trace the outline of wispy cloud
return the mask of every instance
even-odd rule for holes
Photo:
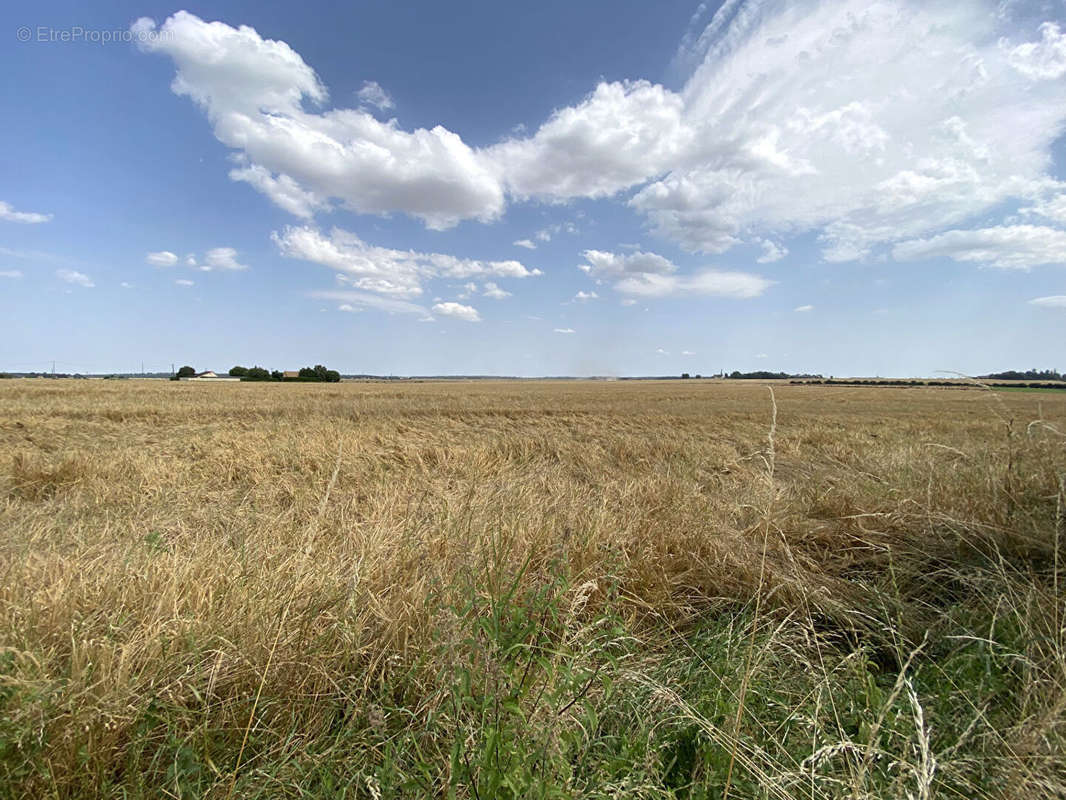
[[[58,278],[66,282],[86,288],[92,288],[96,285],[89,276],[81,272],[69,269],[58,269],[55,274]]]
[[[1055,295],[1035,298],[1027,302],[1031,304],[1044,307],[1061,308],[1066,308],[1066,295]]]
[[[54,218],[52,214],[16,211],[9,203],[0,201],[0,220],[25,224],[38,224],[47,222]]]
[[[387,91],[377,81],[365,81],[356,94],[358,98],[362,103],[374,106],[383,111],[389,110],[395,107],[395,103]]]
[[[481,318],[479,312],[473,307],[455,302],[449,301],[447,302],[437,303],[432,306],[433,313],[443,316],[447,316],[454,317],[469,322],[480,322]]]

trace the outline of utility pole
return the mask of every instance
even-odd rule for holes
[[[52,361],[52,366],[51,373],[54,378],[55,372],[55,360]]]

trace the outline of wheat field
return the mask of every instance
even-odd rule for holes
[[[1066,797],[1066,614],[1060,548],[1066,510],[1066,393],[940,388],[821,387],[722,381],[265,384],[9,380],[0,391],[0,798],[270,797],[1019,798]]]

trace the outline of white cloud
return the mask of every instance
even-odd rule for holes
[[[365,81],[356,94],[359,99],[362,103],[372,105],[383,111],[386,111],[394,108],[395,104],[388,92],[376,81]]]
[[[530,135],[519,134],[488,147],[474,148],[443,126],[408,131],[359,109],[326,108],[328,93],[312,68],[284,42],[264,39],[254,29],[207,22],[178,11],[157,29],[165,36],[138,37],[144,50],[169,55],[177,67],[172,89],[203,108],[220,142],[237,151],[238,165],[231,173],[301,218],[338,205],[358,213],[404,212],[439,230],[465,219],[496,220],[512,197],[552,202],[633,192],[628,204],[647,217],[655,231],[691,251],[722,252],[740,241],[776,237],[760,259],[767,263],[785,251],[777,237],[816,232],[830,261],[866,258],[901,241],[927,237],[1012,201],[1040,202],[1053,144],[1066,122],[1066,39],[1054,22],[1021,30],[990,0],[956,3],[907,0],[763,0],[724,3],[703,30],[686,35],[679,60],[692,71],[679,93],[643,80],[602,82],[575,105],[558,109]],[[132,26],[138,35],[158,30],[144,18]],[[517,247],[552,239],[547,228]]]
[[[280,205],[304,215],[335,200],[356,213],[379,214],[400,210],[423,220],[430,228],[445,229],[466,218],[495,219],[504,208],[504,191],[491,166],[454,133],[440,126],[408,132],[400,129],[394,121],[382,122],[365,110],[342,108],[319,112],[306,109],[323,106],[329,95],[312,68],[283,41],[264,39],[251,27],[206,22],[181,10],[157,27],[154,21],[143,17],[131,26],[142,50],[170,55],[178,70],[171,87],[176,94],[191,97],[205,112],[219,141],[243,154],[244,164],[235,179],[247,181]]]
[[[758,263],[771,263],[780,260],[788,255],[789,250],[785,247],[767,239],[762,239],[758,242],[763,248],[763,254],[755,260]]]
[[[173,282],[178,286],[186,288],[191,287],[195,285],[194,281],[186,279],[177,279]]]
[[[185,266],[202,271],[223,270],[238,271],[248,269],[247,265],[242,264],[237,261],[237,250],[230,247],[218,247],[207,251],[205,255],[204,263],[198,263],[194,254],[187,255],[182,261]],[[146,256],[146,263],[158,267],[170,267],[178,263],[179,258],[174,252],[165,251],[149,252]]]
[[[814,310],[814,305],[802,305],[795,308],[793,312],[801,313],[805,313],[810,312]]]
[[[481,317],[475,308],[455,302],[450,302],[437,303],[432,306],[432,311],[443,316],[452,316],[470,322],[477,322],[481,321]]]
[[[128,288],[133,288],[133,284],[124,281],[120,283],[120,287],[123,288],[130,289]]]
[[[407,301],[359,291],[343,290],[321,290],[308,293],[311,298],[341,301],[345,305],[361,308],[371,308],[390,313],[415,313],[427,316],[429,312],[425,307]]]
[[[1046,169],[1050,147],[1066,119],[1066,85],[1052,81],[1034,82],[1016,71],[1021,58],[1038,73],[1058,73],[1058,30],[1044,27],[1041,43],[1014,55],[1000,40],[1029,37],[1012,29],[991,2],[954,3],[848,0],[772,0],[760,3],[724,3],[696,45],[691,36],[682,56],[696,55],[697,67],[682,91],[685,123],[699,130],[687,161],[639,191],[630,202],[650,217],[658,232],[693,250],[722,251],[736,243],[744,231],[793,234],[809,230],[819,231],[829,260],[863,258],[880,245],[941,230],[1026,193]]]
[[[498,277],[519,278],[540,275],[540,270],[528,269],[518,261],[485,261],[459,258],[444,254],[397,250],[369,245],[353,233],[335,227],[328,236],[310,226],[287,227],[282,233],[274,232],[271,237],[284,256],[321,264],[338,272],[342,280],[357,289],[404,297],[415,297],[422,293],[424,280],[432,278],[464,279],[474,277]]]
[[[554,236],[563,233],[574,235],[578,233],[578,227],[572,222],[568,221],[550,225],[537,231],[534,236],[539,242],[550,242]]]
[[[1048,198],[1040,199],[1035,205],[1020,209],[1021,213],[1028,215],[1035,214],[1058,223],[1066,225],[1066,193],[1062,193]]]
[[[237,262],[237,252],[234,248],[226,247],[218,247],[207,251],[205,258],[205,266],[211,269],[236,271],[248,269],[247,265]]]
[[[587,263],[578,266],[593,277],[616,278],[629,274],[668,274],[677,271],[677,267],[669,260],[657,254],[637,251],[622,255],[596,250],[585,250],[583,255]]]
[[[687,356],[692,356],[697,354],[693,351],[683,350],[680,355]]]
[[[48,222],[53,218],[53,214],[48,214],[33,212],[25,212],[17,211],[7,202],[0,201],[0,220],[26,224],[38,224]]]
[[[483,287],[483,296],[498,300],[501,300],[506,298],[512,296],[512,293],[502,289],[495,282],[486,282]]]
[[[1045,307],[1062,308],[1066,308],[1066,295],[1056,295],[1037,298],[1027,301],[1031,304]]]
[[[660,355],[669,355],[669,352],[662,348],[657,348],[656,353]]]
[[[265,195],[279,207],[298,217],[310,219],[316,211],[328,209],[330,204],[320,198],[313,192],[305,189],[287,174],[274,175],[260,164],[247,164],[247,159],[243,156],[237,159],[239,165],[228,173],[231,180],[245,182]]]
[[[970,230],[952,230],[929,238],[903,242],[893,248],[893,258],[903,261],[947,257],[959,262],[972,262],[1001,268],[1026,269],[1042,264],[1066,262],[1066,231],[1043,226],[1016,225]]]
[[[87,288],[92,288],[96,285],[89,276],[81,272],[69,269],[60,269],[55,272],[57,277],[66,282]]]
[[[18,270],[4,270],[0,272],[0,278],[18,279],[23,277],[23,273]]]
[[[648,273],[627,277],[615,284],[614,288],[621,293],[649,297],[704,295],[737,298],[750,298],[762,295],[774,282],[753,274],[728,271],[705,270],[691,275],[662,275]]]
[[[521,239],[513,242],[514,246],[522,247],[531,250],[535,250],[537,246],[534,242],[529,239]]]
[[[1035,80],[1055,80],[1066,74],[1066,34],[1062,34],[1058,25],[1053,22],[1045,22],[1040,26],[1041,42],[1026,42],[1015,47],[1008,52],[1008,62],[1016,69],[1028,78]]]
[[[146,262],[152,266],[161,267],[167,267],[172,266],[177,263],[178,259],[177,255],[169,251],[159,251],[155,252],[149,252],[146,256]]]
[[[571,328],[554,328],[553,331],[554,333],[565,334],[574,334],[575,330]]]
[[[594,291],[586,292],[580,289],[575,295],[573,299],[576,302],[587,302],[588,300],[597,299],[598,295]]]

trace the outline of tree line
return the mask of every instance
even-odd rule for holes
[[[269,370],[260,366],[247,367],[239,365],[233,366],[228,373],[231,377],[236,377],[243,381],[264,381],[339,382],[341,377],[339,372],[319,364],[312,367],[304,367],[299,370],[296,377],[285,377],[283,372],[276,370]],[[185,377],[192,377],[196,375],[196,370],[191,366],[186,365],[181,367],[174,376],[175,380]]]

